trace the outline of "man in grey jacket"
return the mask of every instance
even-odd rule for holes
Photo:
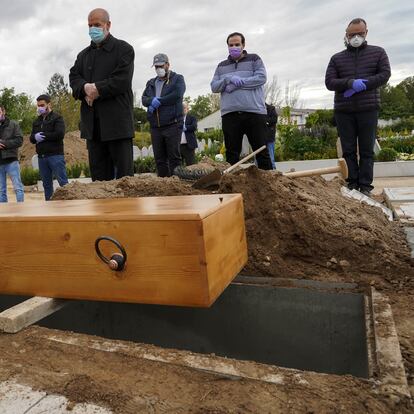
[[[7,202],[7,175],[11,179],[16,196],[16,202],[24,202],[24,189],[20,175],[20,168],[18,160],[18,148],[23,144],[23,138],[21,130],[18,123],[6,117],[6,111],[4,107],[0,105],[0,202]]]
[[[267,131],[266,120],[267,112],[265,104],[264,87],[267,77],[264,65],[260,57],[256,54],[250,54],[245,51],[245,37],[240,32],[234,32],[227,36],[227,43],[229,55],[227,59],[218,64],[211,83],[212,92],[221,94],[221,104],[222,126],[226,150],[226,160],[232,165],[239,161],[242,146],[243,134],[247,135],[251,147],[255,150],[266,144],[266,137]],[[267,170],[273,169],[268,151],[264,150],[257,154],[256,159],[259,168]]]

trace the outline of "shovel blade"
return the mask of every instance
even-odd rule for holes
[[[220,170],[216,169],[215,170],[201,178],[196,181],[192,186],[193,188],[200,189],[204,189],[213,186],[218,185],[222,176],[222,172]]]

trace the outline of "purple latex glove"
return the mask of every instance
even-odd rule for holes
[[[240,77],[236,75],[233,75],[229,81],[237,87],[243,86],[242,85],[244,84],[244,80]]]
[[[154,111],[155,109],[151,104],[148,108],[148,111],[151,115]]]
[[[345,91],[343,96],[346,98],[348,98],[355,94],[356,92],[355,90],[351,88],[352,89],[349,89]]]
[[[45,140],[45,136],[43,132],[39,132],[35,134],[34,137],[37,143],[39,143]]]
[[[352,88],[356,92],[360,92],[366,90],[366,86],[365,82],[367,82],[367,80],[365,79],[357,79],[353,81]]]
[[[161,104],[160,100],[156,97],[155,96],[152,100],[151,105],[154,109],[157,109]]]
[[[234,84],[230,83],[228,84],[227,84],[224,90],[224,91],[228,93],[232,93],[233,91],[237,89],[237,88]]]

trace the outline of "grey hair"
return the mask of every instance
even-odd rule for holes
[[[349,25],[364,23],[365,27],[367,27],[367,25],[366,21],[362,18],[355,18],[351,20],[347,27],[351,26]]]
[[[90,18],[92,14],[96,13],[100,13],[102,16],[102,21],[106,23],[108,23],[110,20],[110,16],[107,10],[106,10],[102,8],[95,8],[97,9],[93,9],[88,15],[88,19]]]

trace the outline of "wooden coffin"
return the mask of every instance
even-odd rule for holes
[[[86,200],[53,201],[36,204],[0,204],[0,293],[44,296],[49,297],[207,307],[212,304],[247,262],[247,251],[242,196],[238,194]],[[95,250],[96,239],[101,236],[108,236],[115,239],[124,247],[127,254],[126,267],[121,271],[113,270],[99,258]],[[100,241],[99,246],[103,256],[107,258],[120,250],[109,241]]]

